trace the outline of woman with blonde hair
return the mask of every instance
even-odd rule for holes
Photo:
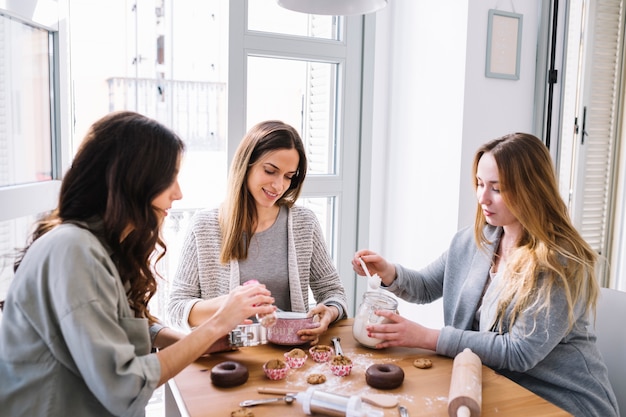
[[[412,270],[389,262],[370,250],[359,250],[352,261],[354,271],[363,276],[359,259],[364,260],[371,273],[377,273],[382,279],[383,288],[410,302],[429,303],[443,296],[445,328],[429,329],[396,314],[380,311],[380,315],[388,318],[392,323],[368,326],[369,336],[384,340],[378,347],[405,346],[431,349],[442,355],[453,357],[468,347],[488,366],[576,416],[618,416],[617,403],[608,379],[607,370],[595,343],[596,338],[589,319],[594,311],[599,291],[594,271],[596,255],[572,225],[565,205],[560,197],[550,153],[539,139],[529,134],[515,133],[490,141],[477,150],[473,164],[473,179],[478,204],[474,227],[464,228],[455,235],[448,250],[437,260],[421,270]]]
[[[291,126],[280,121],[268,120],[257,124],[249,130],[238,147],[231,165],[226,199],[219,209],[205,209],[196,213],[184,242],[179,265],[173,282],[168,305],[168,315],[171,322],[183,330],[193,328],[215,312],[231,289],[250,280],[256,280],[266,285],[275,299],[277,308],[285,311],[306,313],[319,318],[320,326],[314,329],[299,330],[299,335],[303,343],[316,341],[331,323],[344,317],[346,310],[346,297],[344,289],[327,249],[319,222],[311,210],[295,205],[306,175],[307,161],[303,143],[297,131]],[[317,304],[309,310],[309,288]]]

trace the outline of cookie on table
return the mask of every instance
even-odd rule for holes
[[[417,368],[423,369],[427,369],[432,367],[432,362],[430,359],[426,358],[419,358],[414,360],[413,365]]]

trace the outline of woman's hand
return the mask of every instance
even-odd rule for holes
[[[327,331],[330,324],[336,320],[339,314],[339,310],[335,307],[325,305],[320,303],[313,308],[308,312],[307,317],[317,316],[319,320],[319,326],[312,329],[305,329],[299,330],[297,334],[303,342],[310,342],[311,345],[316,345],[319,341],[319,336]]]
[[[212,318],[226,327],[224,334],[226,334],[240,324],[245,322],[247,318],[252,316],[269,314],[276,311],[276,306],[273,305],[274,299],[264,285],[260,284],[252,284],[250,285],[240,286],[232,290],[224,300],[220,307]]]
[[[440,331],[427,328],[419,324],[406,319],[398,314],[389,311],[379,310],[374,313],[387,319],[388,323],[369,325],[365,326],[369,336],[367,337],[384,340],[375,346],[378,348],[383,348],[395,346],[411,347],[427,349],[435,351]]]
[[[381,256],[372,251],[366,249],[356,252],[352,262],[353,269],[358,275],[367,276],[361,265],[359,259],[362,259],[365,263],[371,275],[377,274],[381,279],[383,284],[387,286],[391,285],[396,277],[396,270],[394,265],[388,262]]]

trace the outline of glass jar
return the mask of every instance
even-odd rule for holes
[[[393,312],[397,312],[398,302],[395,298],[380,291],[371,291],[363,294],[363,299],[361,304],[354,319],[353,328],[353,336],[355,340],[364,346],[371,348],[375,348],[376,344],[382,342],[382,340],[369,337],[365,326],[375,324],[386,323],[391,322],[384,317],[376,315],[374,311],[381,310],[385,310]]]

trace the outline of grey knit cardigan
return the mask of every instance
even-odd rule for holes
[[[194,216],[184,241],[178,267],[171,287],[166,314],[170,324],[181,329],[189,330],[188,319],[190,311],[194,304],[203,299],[209,299],[226,294],[240,284],[238,261],[232,260],[226,265],[220,263],[221,234],[218,217],[219,209],[206,209],[197,212]],[[288,264],[290,292],[292,312],[307,312],[309,308],[309,286],[317,303],[336,306],[340,311],[339,318],[344,318],[347,310],[347,301],[345,291],[327,248],[320,225],[314,213],[309,209],[294,205],[288,212]]]

